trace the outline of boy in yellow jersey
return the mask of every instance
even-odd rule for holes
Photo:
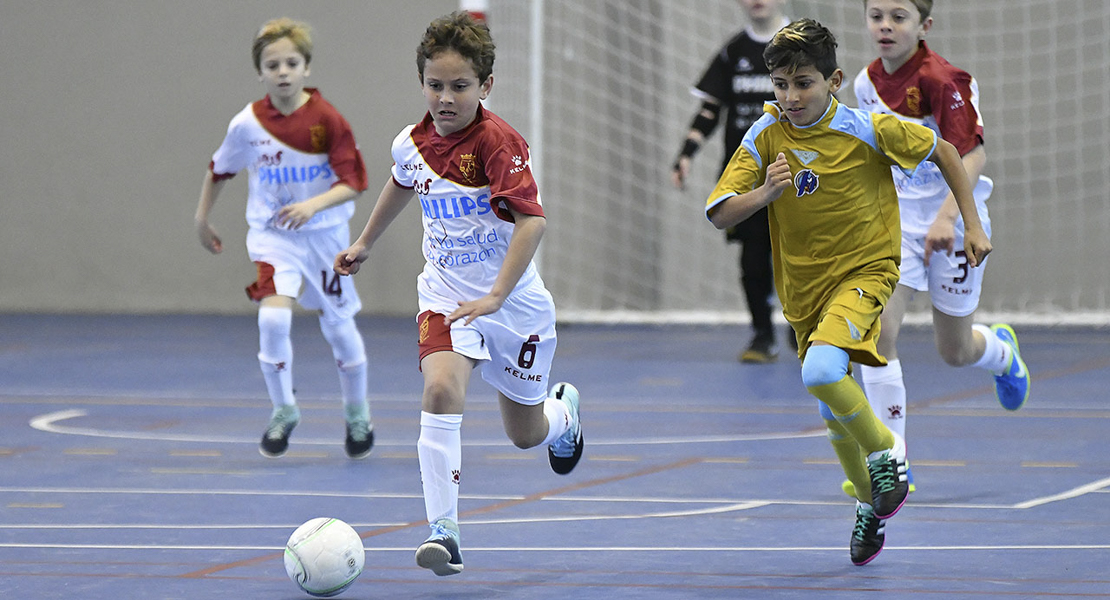
[[[910,174],[927,160],[937,164],[953,193],[965,223],[964,246],[970,267],[977,267],[992,249],[977,214],[970,184],[957,150],[924,126],[843,106],[833,97],[845,77],[836,62],[836,41],[831,32],[815,20],[799,19],[778,32],[763,52],[775,90],[776,102],[765,105],[765,115],[752,126],[707,201],[706,215],[718,229],[728,228],[763,207],[768,207],[775,280],[785,317],[796,331],[804,385],[818,400],[832,446],[857,495],[856,523],[850,545],[852,563],[864,566],[879,553],[885,540],[885,520],[902,508],[908,492],[905,440],[881,424],[849,370],[850,361],[878,367],[887,363],[878,352],[879,316],[898,282],[901,239],[898,200],[891,173],[892,165]]]

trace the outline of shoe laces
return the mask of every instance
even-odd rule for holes
[[[869,533],[870,526],[872,521],[876,521],[881,525],[881,521],[875,518],[872,510],[866,507],[862,507],[857,510],[857,517],[853,533],[853,537],[859,541],[864,541]]]
[[[872,487],[876,489],[879,493],[886,493],[895,489],[896,481],[895,475],[896,467],[895,462],[891,457],[889,453],[885,453],[877,460],[872,462],[868,465],[872,480]]]
[[[551,444],[551,451],[556,457],[565,458],[573,455],[577,445],[578,434],[580,427],[577,422],[570,429]]]
[[[279,439],[284,436],[290,427],[297,421],[296,417],[296,413],[283,409],[279,409],[273,416],[266,432],[266,436],[271,439]]]
[[[431,525],[432,533],[432,538],[450,538],[454,539],[458,534],[452,529],[443,524],[442,520],[438,520]]]

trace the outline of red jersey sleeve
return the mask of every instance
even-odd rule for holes
[[[349,123],[336,111],[329,120],[329,140],[328,159],[338,178],[336,185],[345,184],[360,193],[368,188],[368,179],[364,162]]]
[[[522,139],[504,141],[492,148],[484,161],[485,171],[489,182],[492,206],[501,219],[512,222],[513,218],[507,209],[511,208],[519,213],[537,216],[544,216],[537,185],[531,170],[529,149]]]
[[[929,83],[923,91],[927,97],[942,138],[954,145],[962,156],[983,143],[983,128],[980,120],[977,106],[978,98],[974,96],[971,74],[956,69],[952,69],[944,79],[931,78],[923,81]]]

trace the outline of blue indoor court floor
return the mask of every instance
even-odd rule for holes
[[[735,361],[749,334],[745,326],[562,325],[552,379],[571,381],[581,390],[586,455],[573,474],[552,474],[543,448],[519,451],[504,437],[493,390],[475,374],[463,423],[463,468],[460,503],[464,573],[443,579],[415,566],[413,551],[427,535],[416,452],[421,378],[416,366],[415,321],[409,318],[361,318],[371,369],[370,394],[378,443],[369,459],[354,462],[343,454],[343,420],[334,365],[314,317],[298,316],[294,323],[294,376],[302,417],[285,458],[267,460],[257,450],[270,410],[258,364],[256,320],[250,316],[126,316],[0,315],[0,598],[105,600],[218,598],[288,600],[307,597],[286,578],[281,556],[288,534],[313,516],[345,519],[365,538],[366,570],[339,599],[554,599],[863,598],[961,599],[1110,598],[1110,329],[1017,327],[1024,357],[1033,375],[1032,398],[1018,413],[1005,412],[994,398],[992,378],[980,370],[947,368],[935,353],[930,329],[906,326],[900,348],[910,401],[907,439],[917,490],[887,526],[886,548],[871,565],[853,567],[847,552],[855,514],[812,398],[801,384],[797,359],[784,355],[773,365],[744,365]]]

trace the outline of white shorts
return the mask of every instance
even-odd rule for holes
[[[458,301],[434,293],[423,284],[418,284],[419,308],[418,324],[420,331],[420,358],[437,351],[452,351],[480,362],[483,379],[511,400],[524,405],[537,405],[547,398],[549,374],[557,343],[554,302],[540,279],[535,284],[513,292],[497,312],[479,317],[466,326],[461,319],[452,323],[449,330],[444,326],[442,317],[458,308]]]
[[[977,309],[981,295],[984,272],[989,257],[975,269],[969,266],[963,248],[962,220],[957,225],[953,252],[950,256],[945,251],[933,252],[928,268],[924,263],[924,251],[925,235],[913,236],[903,233],[901,247],[900,283],[916,291],[928,291],[933,306],[942,313],[956,317],[968,316]],[[990,221],[984,221],[984,228],[989,238],[991,234]]]
[[[362,305],[352,278],[339,276],[332,269],[335,256],[349,246],[349,231],[346,223],[330,228],[306,231],[292,231],[273,229],[249,229],[246,240],[249,257],[258,267],[258,278],[247,289],[248,296],[256,302],[270,295],[280,295],[296,298],[301,306],[308,310],[321,311],[328,322],[338,322],[353,317],[361,309]]]

